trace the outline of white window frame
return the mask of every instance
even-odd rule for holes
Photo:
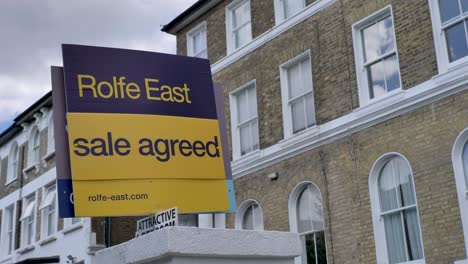
[[[257,95],[257,89],[256,80],[253,80],[230,92],[230,99],[231,129],[232,147],[233,155],[233,159],[237,159],[243,156],[250,155],[248,154],[254,153],[260,149],[260,145],[257,149],[255,149],[243,155],[241,153],[241,139],[238,119],[237,98],[238,94],[246,89],[253,87]],[[260,130],[259,126],[258,117],[258,97],[255,103],[256,107],[256,116],[242,123],[251,122],[256,119],[257,125],[258,130]],[[259,133],[257,139],[259,142]]]
[[[8,158],[7,174],[6,185],[14,181],[18,178],[19,170],[19,147],[17,143],[18,142],[12,142],[11,147],[10,145],[10,150]]]
[[[254,205],[256,205],[258,209],[253,211],[253,225],[254,229],[252,230],[263,231],[264,229],[264,225],[263,212],[262,208],[259,203],[255,200],[251,199],[244,201],[239,207],[235,216],[235,229],[242,230],[243,228],[243,222],[245,214],[250,207]]]
[[[31,130],[29,138],[28,151],[28,167],[39,164],[40,160],[40,147],[41,143],[40,134],[39,128],[37,126],[33,126]],[[37,142],[35,142],[35,137],[37,134]]]
[[[7,230],[7,226],[6,224],[2,224],[1,229],[1,251],[3,256],[7,256],[12,255],[15,251],[15,240],[16,232],[15,234],[16,226],[16,203],[15,203],[5,207],[2,211],[2,223],[6,223],[8,221],[6,212],[11,209],[12,217],[12,230],[10,231]],[[9,248],[10,243],[8,239],[8,234],[11,233],[11,248],[10,252],[8,246]]]
[[[432,24],[434,38],[435,50],[436,54],[439,73],[442,74],[453,69],[468,63],[468,56],[465,57],[453,62],[449,62],[449,55],[447,51],[447,45],[442,23],[440,16],[440,12],[438,0],[428,0],[430,9]]]
[[[391,4],[356,23],[352,25],[352,31],[355,61],[357,80],[359,99],[360,106],[362,107],[369,104],[380,101],[390,96],[398,93],[402,91],[401,68],[400,70],[398,51],[395,30],[395,22]],[[362,30],[371,25],[389,16],[392,18],[393,26],[393,31],[395,51],[383,55],[377,59],[371,61],[364,64],[364,57],[362,35]],[[370,99],[367,70],[366,66],[374,63],[374,62],[386,57],[393,56],[395,53],[398,65],[400,80],[400,87],[389,92],[384,95]]]
[[[191,30],[186,34],[187,44],[187,55],[193,57],[203,58],[207,59],[208,55],[207,30],[207,25],[206,21],[204,21]],[[193,37],[201,32],[202,31],[206,32],[205,33],[204,38],[205,36],[205,45],[206,45],[203,50],[195,54],[193,48]],[[196,55],[198,55],[203,52],[205,52],[206,56],[201,57]]]
[[[30,246],[34,244],[36,239],[35,237],[36,231],[36,221],[37,197],[36,193],[32,193],[32,194],[24,198],[23,201],[22,212],[20,220],[21,226],[21,238],[20,240],[21,248],[24,248]],[[24,218],[23,218],[26,210],[27,210],[29,203],[30,200],[33,200],[32,216],[32,219]],[[32,226],[32,233],[30,234],[28,231],[28,225],[31,224]],[[31,235],[31,240],[28,244],[29,235]]]
[[[53,114],[51,111],[50,116],[48,122],[48,137],[47,148],[47,152],[48,154],[56,152],[55,151],[55,140],[54,133],[55,135],[54,126]]]
[[[226,6],[226,30],[227,46],[227,50],[228,54],[233,52],[247,45],[252,41],[253,37],[251,33],[249,42],[248,40],[244,45],[237,47],[235,47],[234,39],[233,36],[233,32],[239,28],[243,27],[245,25],[250,24],[251,30],[252,33],[252,25],[251,6],[251,1],[249,0],[235,0]],[[240,26],[237,27],[237,29],[233,29],[233,22],[232,24],[233,16],[233,11],[237,8],[244,4],[244,3],[248,2],[249,8],[249,12],[250,20],[244,24]]]
[[[57,233],[57,227],[58,219],[57,214],[58,210],[57,197],[57,187],[55,183],[54,183],[42,188],[44,189],[42,191],[43,194],[41,204],[39,209],[41,212],[41,239],[44,239],[53,236]],[[50,235],[48,233],[49,229],[49,224],[48,217],[51,213],[49,209],[51,204],[45,204],[46,202],[49,203],[54,203],[55,207],[54,206],[54,211],[52,212],[55,216],[55,224],[52,231]],[[50,194],[54,196],[52,201],[48,201],[50,198],[49,194],[51,189],[54,189],[54,193]]]
[[[381,214],[379,190],[379,177],[383,168],[387,163],[387,162],[396,157],[400,157],[406,162],[411,174],[412,185],[414,189],[415,203],[414,207],[416,208],[419,224],[419,231],[423,258],[418,260],[403,262],[401,264],[405,263],[410,264],[425,264],[424,242],[422,236],[420,217],[418,206],[417,191],[414,182],[414,175],[408,159],[399,153],[394,152],[390,152],[379,157],[372,167],[369,177],[369,189],[372,214],[372,219],[374,231],[375,244],[377,263],[388,263],[388,254],[385,229],[383,218]]]
[[[315,233],[320,232],[319,230],[303,232],[304,233],[299,233],[299,229],[297,223],[297,206],[299,197],[302,193],[304,189],[310,185],[314,187],[318,190],[319,194],[322,199],[322,210],[324,229],[324,233],[325,247],[327,248],[328,241],[327,240],[326,231],[325,216],[323,212],[323,196],[321,192],[319,187],[314,183],[310,181],[304,181],[296,185],[291,192],[288,202],[288,212],[289,220],[290,232],[298,233],[301,235],[302,251],[305,255],[306,251],[305,244],[302,239],[307,235]],[[300,264],[305,263],[306,260],[303,259],[303,255],[299,255],[301,256],[296,257],[294,261],[295,264]],[[327,257],[327,264],[328,262],[328,248],[326,253]]]
[[[64,221],[64,233],[68,233],[69,231],[74,230],[79,227],[83,225],[82,224],[84,218],[79,217],[76,217],[72,218],[65,218]]]
[[[454,173],[460,210],[465,244],[466,256],[467,256],[466,263],[468,263],[468,191],[467,184],[465,178],[465,173],[468,173],[464,171],[462,158],[464,147],[468,142],[468,127],[461,132],[455,141],[452,151],[452,158],[454,170]]]
[[[301,12],[301,10],[304,10],[306,6],[305,4],[305,0],[300,0],[302,4],[302,9],[300,10],[290,17],[286,18],[285,2],[289,0],[274,0],[275,18],[276,25],[280,24],[285,21],[293,17],[297,14]]]
[[[313,73],[311,54],[310,50],[308,50],[290,60],[284,63],[279,66],[280,70],[281,93],[282,101],[283,126],[284,134],[284,138],[288,138],[294,135],[300,134],[312,128],[316,127],[316,122],[315,99],[313,85]],[[311,126],[307,127],[303,130],[295,133],[293,131],[293,122],[289,96],[288,73],[288,69],[306,59],[307,59],[310,64],[311,72],[311,90],[305,93],[301,96],[305,96],[312,92],[312,109],[309,110],[313,118],[314,122]],[[295,98],[301,97],[299,95]]]

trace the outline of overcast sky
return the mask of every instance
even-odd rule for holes
[[[61,49],[61,43],[91,45],[135,49],[171,53],[175,53],[175,37],[160,31],[160,26],[166,24],[197,0],[18,0],[0,0],[0,133],[9,126],[14,118],[51,89],[50,82],[50,65],[62,66]]]

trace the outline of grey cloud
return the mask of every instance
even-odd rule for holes
[[[150,50],[171,53],[175,53],[175,38],[160,32],[160,26],[168,22],[185,9],[195,2],[195,0],[173,0],[169,1],[155,0],[25,0],[1,0],[0,5],[0,107],[0,121],[11,116],[12,112],[17,112],[50,90],[50,65],[61,65],[61,44],[66,43]],[[16,97],[18,104],[12,103],[12,97]]]

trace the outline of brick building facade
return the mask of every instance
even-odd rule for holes
[[[238,212],[227,217],[227,228],[259,229],[298,232],[304,234],[306,253],[297,263],[375,263],[467,263],[468,237],[468,210],[466,196],[468,173],[467,135],[468,119],[468,50],[463,26],[465,5],[457,1],[417,0],[413,1],[329,0],[244,0],[224,1],[199,1],[164,27],[163,31],[177,36],[177,54],[210,59],[212,67],[213,80],[223,85],[226,107]]]
[[[296,263],[410,263],[421,264],[468,263],[468,45],[462,41],[468,37],[466,12],[468,8],[464,1],[415,0],[411,1],[380,0],[200,0],[164,27],[163,31],[177,36],[177,54],[208,58],[212,66],[213,80],[223,85],[238,213],[230,215],[181,215],[181,224],[207,227],[286,231],[302,233],[304,253]],[[49,93],[15,119],[15,123],[0,135],[0,263],[14,263],[36,258],[66,263],[70,255],[76,263],[92,263],[95,250],[121,243],[134,237],[136,217],[59,219],[53,209],[55,170],[54,147],[51,137],[51,97]]]
[[[104,233],[99,231],[104,229],[104,219],[76,218],[63,219],[58,217],[56,190],[55,147],[53,136],[54,132],[51,93],[48,93],[32,105],[17,117],[12,125],[0,134],[0,221],[1,225],[0,236],[0,263],[83,263],[91,263],[96,251],[104,247]]]

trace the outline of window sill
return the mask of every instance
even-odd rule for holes
[[[75,224],[71,226],[64,228],[62,231],[63,234],[67,234],[79,229],[80,229],[84,226],[83,225],[82,223],[79,223]]]
[[[12,179],[6,182],[5,185],[6,186],[7,186],[16,181],[17,179],[18,178],[13,178],[15,179]]]
[[[58,239],[57,238],[54,233],[53,235],[51,235],[48,237],[38,242],[39,245],[42,246],[43,246],[52,242]]]
[[[262,156],[262,150],[258,149],[255,150],[248,153],[238,157],[234,157],[233,161],[232,161],[234,164],[239,163],[248,162],[248,161],[256,159]]]
[[[375,113],[379,111],[379,110],[388,106],[393,105],[397,102],[403,100],[405,96],[405,90],[401,89],[401,88],[390,92],[385,95],[378,98],[376,98],[366,102],[365,105],[359,107],[358,109],[354,110],[358,115],[359,116],[365,115],[369,113]]]
[[[305,138],[309,138],[319,134],[319,128],[316,123],[315,125],[304,130],[296,133],[280,141],[279,144],[282,148],[292,146],[302,142]]]
[[[54,156],[55,158],[55,151],[53,151],[45,155],[42,159],[42,160],[44,164],[45,167],[46,163],[50,161]]]
[[[30,245],[23,247],[17,250],[17,251],[19,254],[23,254],[28,252],[34,250],[35,246],[33,245]]]
[[[446,65],[445,71],[443,71],[444,73],[447,72],[453,71],[459,69],[457,68],[462,68],[467,65],[468,65],[468,56],[466,57],[461,58],[458,60],[453,62],[449,62]]]
[[[37,162],[24,169],[23,170],[22,172],[24,176],[28,176],[26,175],[33,171],[36,173],[38,172],[39,168],[39,163]]]

